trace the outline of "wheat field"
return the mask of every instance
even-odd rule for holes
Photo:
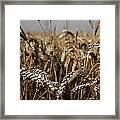
[[[98,20],[93,21],[88,19],[89,28],[93,31],[89,32],[69,29],[69,26],[66,19],[66,24],[65,28],[61,31],[57,33],[57,27],[53,27],[52,20],[49,20],[50,31],[45,30],[40,20],[37,20],[42,31],[38,32],[26,32],[23,26],[20,25],[20,99],[23,100],[100,100],[100,32],[99,34],[100,26],[100,21]]]

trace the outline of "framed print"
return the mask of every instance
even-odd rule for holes
[[[119,119],[119,2],[117,1],[44,1],[4,1],[0,3],[2,8],[1,17],[1,88],[1,118],[4,119],[75,119]]]

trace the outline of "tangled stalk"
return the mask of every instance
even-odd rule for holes
[[[88,22],[93,32],[92,34],[83,32],[75,31],[77,32],[70,32],[68,24],[66,20],[66,29],[59,33],[56,32],[56,27],[53,27],[51,19],[49,23],[51,28],[50,32],[45,31],[39,19],[37,24],[42,28],[43,32],[36,33],[32,32],[28,33],[23,31],[25,30],[20,25],[20,99],[23,100],[100,100],[100,37],[98,31],[101,22],[97,20],[95,24],[89,20]]]

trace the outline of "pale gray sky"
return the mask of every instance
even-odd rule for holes
[[[91,28],[88,22],[88,20],[67,20],[68,26],[68,28],[72,31],[77,31],[75,30],[81,31],[92,32]],[[41,32],[42,30],[37,20],[22,20],[21,19],[20,24],[24,29],[26,32],[39,32],[39,31]],[[66,20],[52,20],[52,25],[53,29],[55,25],[56,27],[58,32],[62,31],[66,25]],[[40,21],[44,29],[47,31],[47,30],[51,30],[50,21],[48,20],[42,20]]]

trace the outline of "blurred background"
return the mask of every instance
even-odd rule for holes
[[[67,28],[72,31],[77,31],[77,29],[80,33],[80,31],[85,32],[91,32],[92,34],[92,30],[93,31],[90,25],[89,20],[51,20],[51,22],[50,24],[50,20],[40,20],[40,22],[43,27],[45,31],[50,31],[51,29],[51,25],[52,27],[52,31],[56,26],[56,31],[59,32],[63,31],[62,30]],[[20,25],[24,28],[25,32],[43,32],[41,27],[40,26],[38,21],[36,20],[21,20],[20,23]],[[93,28],[94,30],[95,24],[97,21],[98,20],[91,20],[93,24]],[[100,32],[100,30],[98,30],[98,35]]]

